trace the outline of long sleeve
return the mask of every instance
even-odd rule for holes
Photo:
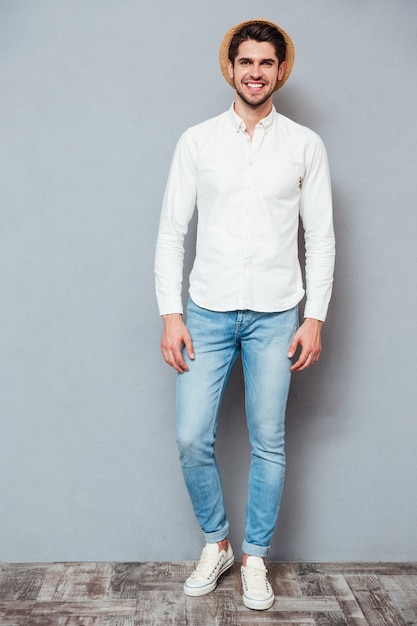
[[[155,275],[157,300],[160,314],[177,313],[183,312],[181,295],[182,291],[184,248],[184,239],[196,205],[197,184],[196,179],[196,149],[185,131],[179,140],[175,150],[164,195],[155,255]]]
[[[304,313],[304,317],[309,317],[325,321],[332,290],[335,253],[335,242],[333,226],[331,189],[329,171],[326,150],[320,138],[316,134],[316,141],[308,147],[308,152],[306,156],[307,166],[305,175],[302,182],[302,190],[300,202],[300,214],[304,229],[306,253],[306,291],[307,299]]]

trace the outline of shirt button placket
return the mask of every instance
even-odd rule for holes
[[[250,304],[250,269],[251,247],[251,228],[253,201],[254,177],[254,164],[253,153],[255,146],[251,141],[247,160],[246,175],[247,184],[246,186],[245,205],[243,227],[243,237],[242,248],[243,252],[242,273],[242,295],[246,309]]]

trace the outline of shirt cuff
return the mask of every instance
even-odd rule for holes
[[[323,322],[326,320],[328,308],[328,304],[322,305],[315,303],[311,303],[307,302],[305,307],[304,314],[304,318],[309,318],[316,319]]]
[[[158,306],[160,315],[174,314],[175,313],[183,314],[183,310],[182,299],[180,296],[170,296],[158,296]]]

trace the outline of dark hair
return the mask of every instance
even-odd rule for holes
[[[233,65],[238,52],[239,45],[244,41],[251,39],[260,42],[269,42],[274,46],[276,55],[280,64],[285,60],[286,48],[286,43],[283,35],[273,26],[267,23],[254,21],[244,26],[234,34],[229,47],[228,57]]]

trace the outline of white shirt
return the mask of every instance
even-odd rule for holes
[[[198,211],[196,256],[190,278],[190,296],[198,306],[215,311],[243,310],[247,309],[263,312],[280,312],[296,306],[305,295],[298,255],[298,230],[300,217],[304,228],[306,248],[306,287],[307,297],[304,316],[325,320],[332,288],[335,253],[330,182],[326,152],[323,143],[317,134],[277,113],[275,109],[256,126],[252,140],[245,131],[245,122],[234,112],[233,104],[229,111],[190,128],[180,138],[173,157],[163,202],[155,259],[156,290],[160,314],[183,313],[181,297],[184,249],[183,240],[196,206]]]

